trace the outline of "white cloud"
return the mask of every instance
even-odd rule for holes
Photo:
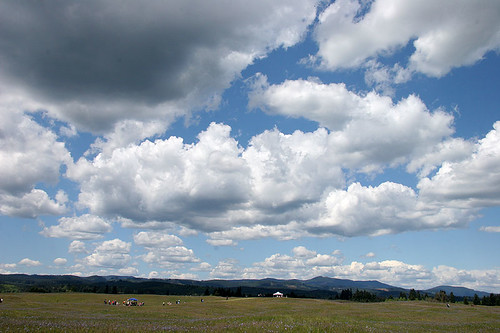
[[[84,215],[72,217],[63,217],[59,219],[59,224],[54,226],[46,227],[41,231],[41,234],[47,237],[78,239],[83,240],[103,238],[103,234],[110,232],[112,230],[111,223],[97,216],[88,214],[84,214]]]
[[[17,266],[17,264],[6,264],[0,263],[0,274],[15,274],[17,273],[15,270]]]
[[[67,259],[63,258],[57,258],[53,260],[53,263],[58,266],[62,266],[66,265],[67,261]]]
[[[12,195],[0,192],[0,213],[4,215],[21,217],[26,218],[35,218],[41,215],[59,215],[65,213],[67,209],[64,203],[55,201],[50,198],[45,191],[38,189],[32,189],[30,192],[19,195]]]
[[[20,265],[29,266],[31,267],[40,266],[43,264],[40,261],[34,260],[28,258],[24,258],[17,263]]]
[[[211,272],[210,277],[230,279],[248,278],[259,279],[263,278],[302,279],[308,279],[320,276],[325,276],[344,279],[358,280],[375,280],[392,285],[407,288],[426,289],[441,285],[459,285],[478,290],[496,291],[500,289],[498,281],[498,269],[480,270],[467,270],[446,266],[440,266],[429,269],[422,265],[411,264],[396,260],[375,261],[364,263],[354,261],[343,265],[341,258],[335,255],[319,254],[302,246],[298,246],[292,250],[292,256],[277,253],[267,257],[264,261],[256,262],[250,267],[242,267],[237,260],[231,259],[222,260]]]
[[[307,264],[305,265],[318,266],[328,266],[337,265],[343,262],[342,258],[340,258],[333,256],[325,254],[317,254],[315,257],[307,259],[305,263]]]
[[[327,69],[349,68],[360,66],[372,57],[381,57],[405,46],[412,41],[415,49],[409,60],[409,69],[431,76],[439,77],[448,73],[452,68],[469,65],[481,60],[488,51],[500,50],[500,25],[497,14],[500,7],[499,3],[494,1],[444,0],[446,1],[378,0],[361,5],[358,0],[337,0],[320,14],[314,35],[319,45],[318,54],[312,59]]]
[[[386,165],[395,165],[406,162],[413,158],[419,158],[443,140],[453,133],[453,116],[440,110],[430,112],[419,97],[411,95],[395,104],[390,98],[371,92],[365,95],[359,95],[347,89],[344,84],[324,84],[315,80],[288,80],[278,85],[269,85],[265,77],[259,76],[250,95],[249,106],[262,108],[265,112],[298,118],[303,117],[317,122],[331,131],[330,133],[317,131],[316,136],[322,135],[319,147],[327,151],[320,156],[330,156],[329,163],[347,168],[359,169],[365,172],[378,171]]]
[[[309,133],[298,131],[286,135],[275,129],[254,136],[245,150],[230,135],[230,126],[212,123],[207,130],[198,135],[199,142],[186,144],[176,137],[116,149],[110,154],[98,154],[93,160],[81,159],[68,169],[67,176],[81,184],[79,207],[90,209],[92,214],[105,216],[122,221],[122,225],[135,228],[164,229],[174,233],[183,230],[208,232],[208,244],[216,246],[236,246],[238,241],[272,237],[284,240],[297,239],[303,236],[341,236],[378,235],[415,230],[464,227],[476,214],[481,205],[447,204],[446,197],[432,191],[431,185],[437,181],[445,181],[444,171],[452,169],[467,177],[466,191],[476,190],[477,196],[495,203],[497,191],[495,173],[490,172],[498,163],[495,159],[498,136],[495,129],[477,143],[450,138],[452,117],[440,111],[431,114],[417,97],[411,96],[395,105],[387,98],[373,94],[365,97],[353,96],[358,104],[351,113],[361,110],[369,114],[372,124],[365,124],[361,117],[350,120],[346,130],[330,132],[323,128]],[[407,161],[407,169],[422,177],[441,167],[434,177],[421,179],[418,185],[420,192],[401,184],[385,182],[377,186],[364,186],[356,182],[345,188],[345,175],[340,167],[362,167],[361,171],[373,171]],[[136,241],[144,245],[165,241],[181,245],[180,240],[172,236],[141,232],[136,235]],[[476,181],[478,169],[488,176]],[[314,85],[321,84],[308,81],[299,84]],[[466,157],[475,152],[470,163]],[[330,90],[329,85],[322,85],[322,89]],[[447,190],[443,184],[438,190]],[[465,196],[464,202],[473,199]],[[162,255],[152,252],[153,257]],[[449,187],[454,190],[454,182]]]
[[[313,132],[307,133],[296,131],[292,134],[284,134],[275,129],[271,131],[266,131],[253,137],[250,141],[248,148],[241,155],[249,167],[253,194],[252,199],[256,208],[261,209],[263,213],[277,211],[289,210],[309,202],[314,202],[319,198],[326,187],[338,188],[344,185],[344,177],[342,171],[329,150],[329,135],[325,129],[319,129]]]
[[[210,273],[210,278],[215,279],[232,279],[241,277],[242,269],[240,266],[238,261],[234,259],[226,259],[219,262],[216,266]]]
[[[178,245],[182,245],[182,240],[178,237],[174,235],[164,234],[152,232],[140,232],[134,236],[134,240],[135,244],[143,246],[148,248],[163,247],[161,248],[168,247]]]
[[[194,280],[198,279],[198,274],[188,273],[170,272],[166,274],[169,278],[174,279],[183,279]]]
[[[30,192],[36,183],[43,182],[50,184],[56,184],[59,178],[59,169],[61,165],[71,161],[69,153],[62,142],[57,141],[57,136],[49,130],[41,126],[29,116],[16,110],[12,110],[5,106],[6,102],[0,98],[0,108],[5,109],[0,115],[0,129],[2,133],[0,140],[0,191],[15,195]]]
[[[263,261],[254,263],[252,267],[240,268],[242,277],[247,278],[259,278],[270,277],[288,279],[307,279],[322,275],[325,276],[332,273],[334,268],[341,264],[343,260],[340,252],[336,251],[331,254],[319,254],[315,251],[310,250],[302,246],[297,246],[292,251],[293,255],[274,254],[267,258]]]
[[[500,233],[500,226],[483,226],[478,230],[491,233]]]
[[[174,246],[170,247],[152,249],[146,254],[141,257],[144,262],[152,264],[157,264],[161,266],[170,267],[174,264],[183,263],[195,263],[200,262],[200,259],[195,256],[194,251],[183,246]]]
[[[75,240],[70,243],[68,250],[69,253],[77,253],[75,254],[82,253],[87,253],[87,250],[84,242],[77,240]]]
[[[464,208],[479,208],[500,205],[500,122],[496,122],[493,126],[494,128],[482,139],[477,142],[474,148],[474,152],[466,158],[460,161],[443,163],[435,175],[430,178],[425,178],[421,179],[417,186],[420,191],[420,196],[425,198],[429,201],[436,201],[448,206]]]
[[[271,237],[281,240],[286,240],[297,239],[304,236],[304,231],[298,222],[292,222],[284,225],[272,225],[268,226],[259,224],[250,227],[242,226],[236,226],[224,231],[207,233],[210,238],[206,241],[213,246],[235,246],[238,240],[252,240]]]
[[[207,239],[207,243],[213,246],[236,246],[238,243],[231,239],[216,239],[210,238],[212,239]]]
[[[407,171],[413,173],[418,171],[418,177],[427,177],[432,172],[442,165],[443,162],[457,162],[462,160],[471,155],[474,150],[474,143],[470,141],[467,141],[461,138],[451,138],[437,144],[427,153],[419,157],[412,160],[407,166]]]
[[[317,255],[316,251],[312,251],[303,246],[298,246],[292,249],[292,251],[295,257],[302,258],[306,258],[306,259],[315,257]]]
[[[211,270],[212,269],[212,265],[206,262],[203,262],[198,265],[194,267],[191,268],[192,271],[196,271],[199,272],[199,271],[203,272],[207,272]]]
[[[126,267],[118,270],[118,271],[120,274],[130,276],[134,276],[138,275],[139,272],[137,268],[133,267]]]
[[[241,150],[236,141],[229,136],[230,130],[228,126],[212,123],[206,131],[199,134],[197,144],[184,144],[180,138],[172,137],[166,140],[146,141],[139,145],[115,150],[109,157],[99,153],[92,162],[82,158],[73,166],[68,169],[67,176],[81,183],[81,192],[79,196],[79,205],[90,208],[94,214],[117,216],[133,220],[135,225],[141,222],[157,221],[172,222],[194,229],[218,229],[226,222],[208,218],[212,215],[227,213],[247,201],[249,191],[248,170],[240,156]]]
[[[462,227],[473,217],[474,211],[441,205],[437,205],[431,201],[425,201],[418,197],[413,189],[400,184],[385,182],[376,187],[365,187],[358,183],[351,184],[346,190],[336,190],[329,193],[319,205],[323,206],[323,210],[320,214],[318,219],[307,221],[304,228],[310,232],[322,235],[331,234],[350,236],[365,235],[370,235],[374,236],[411,230],[432,229],[451,227]]]
[[[131,259],[130,253],[131,243],[125,242],[117,238],[112,240],[102,242],[101,244],[96,247],[92,254],[82,259],[82,263],[87,266],[95,267],[99,267],[105,269],[107,268],[120,269],[126,268],[127,265]]]
[[[66,209],[64,202],[55,201],[49,197],[45,191],[34,187],[39,183],[54,185],[59,181],[59,171],[61,166],[72,162],[69,153],[62,142],[57,141],[57,136],[49,130],[41,126],[28,115],[13,109],[11,99],[17,101],[18,97],[12,97],[8,93],[0,95],[0,134],[0,183],[0,213],[5,215],[32,218],[42,215],[58,215],[63,213]],[[22,104],[28,110],[36,111],[36,105]]]
[[[394,84],[399,84],[404,83],[410,80],[413,72],[409,69],[400,66],[402,65],[396,64],[391,67],[380,63],[374,60],[368,60],[364,66],[365,72],[365,83],[369,86],[373,86],[377,92],[380,92],[384,95],[393,96],[395,93]]]
[[[484,270],[466,270],[448,266],[442,265],[433,268],[432,272],[434,277],[433,282],[437,285],[455,285],[464,286],[473,289],[483,291],[492,291],[498,293],[500,290],[500,284],[498,277],[500,273],[500,269],[495,268]]]

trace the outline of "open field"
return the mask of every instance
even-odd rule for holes
[[[203,304],[200,297],[188,296],[133,295],[79,294],[74,293],[46,294],[23,293],[0,295],[5,300],[0,305],[0,332],[66,332],[71,331],[88,332],[204,331],[269,332],[291,331],[296,332],[477,332],[500,332],[500,307],[491,307],[454,304],[449,309],[444,304],[419,301],[407,302],[360,303],[309,299],[273,298],[237,298],[203,297]],[[140,307],[104,305],[104,299],[116,300],[120,303],[129,297],[136,297],[146,305]],[[176,300],[181,300],[181,304],[175,305]]]

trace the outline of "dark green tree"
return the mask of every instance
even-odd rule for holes
[[[344,289],[341,291],[340,298],[342,300],[351,300],[352,298],[352,289]]]
[[[434,298],[436,301],[444,303],[448,301],[448,298],[446,292],[442,290],[439,291],[439,292],[435,294]]]
[[[454,296],[453,292],[450,292],[449,299],[451,303],[455,303],[456,301],[455,294]]]
[[[481,302],[478,295],[476,294],[474,294],[473,303],[475,305],[480,305],[481,303]]]
[[[411,289],[409,293],[409,300],[414,301],[412,300],[416,300],[418,296],[417,295],[416,291],[413,289]]]
[[[466,297],[464,297],[463,302],[464,305],[468,305],[469,303],[468,298]]]

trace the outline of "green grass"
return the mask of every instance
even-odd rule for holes
[[[204,303],[200,302],[201,297],[186,296],[133,295],[75,294],[71,293],[51,294],[40,294],[25,293],[3,295],[4,303],[0,304],[0,332],[66,332],[70,331],[87,332],[101,332],[192,331],[281,332],[285,331],[298,332],[493,332],[500,332],[500,307],[470,306],[455,303],[448,309],[444,304],[420,301],[408,302],[361,303],[307,299],[235,298],[204,297]],[[104,298],[121,301],[129,297],[136,297],[146,305],[142,307],[131,307],[104,305]],[[175,304],[176,299],[182,300],[180,305]],[[162,302],[173,304],[163,306]]]

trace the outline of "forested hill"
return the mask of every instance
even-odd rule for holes
[[[318,277],[307,280],[301,280],[293,279],[289,280],[273,279],[269,278],[256,280],[249,279],[241,280],[207,280],[203,281],[175,279],[150,279],[122,276],[100,276],[80,277],[69,275],[36,275],[14,274],[0,274],[0,293],[11,292],[79,292],[102,293],[147,294],[174,295],[190,295],[251,296],[265,295],[269,296],[278,291],[293,297],[321,298],[330,299],[339,298],[342,292],[359,290],[368,292],[379,299],[391,297],[397,298],[404,294],[408,294],[409,290],[393,286],[376,281],[357,281],[324,277]],[[454,287],[443,286],[418,292],[422,294],[432,295],[443,290],[447,292],[453,291],[454,297],[470,296],[476,294],[480,297],[488,296],[488,293],[473,290],[461,287]]]

